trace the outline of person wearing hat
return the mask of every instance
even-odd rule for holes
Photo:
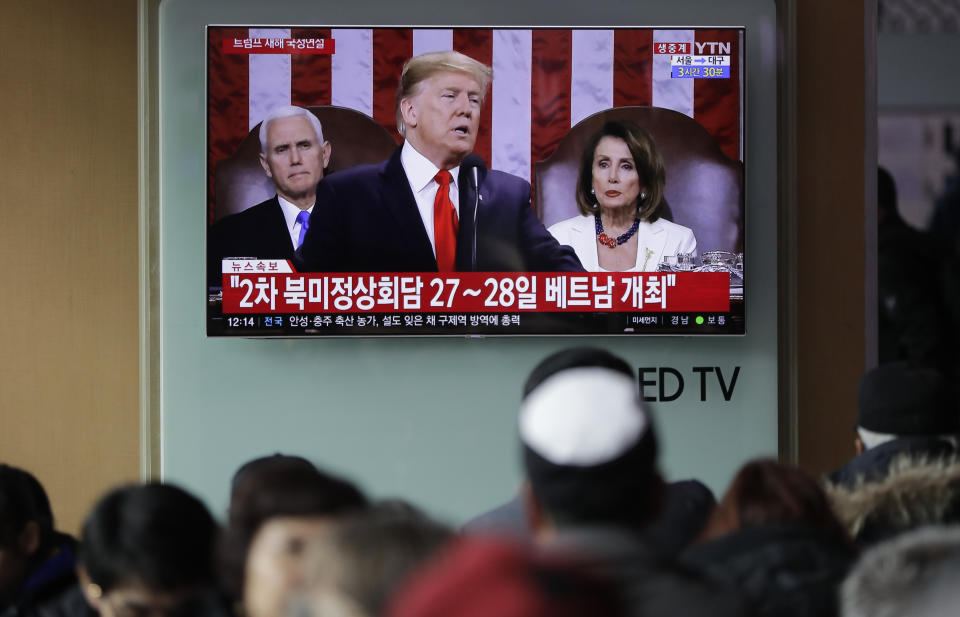
[[[882,365],[867,373],[860,382],[856,445],[857,456],[829,476],[826,488],[835,512],[856,543],[862,547],[869,546],[916,528],[929,525],[952,525],[960,523],[960,462],[955,444],[959,426],[956,393],[938,371],[901,362]]]
[[[656,518],[662,505],[665,486],[656,463],[658,447],[651,416],[640,398],[635,380],[618,370],[600,366],[583,366],[556,372],[537,385],[524,400],[519,416],[519,430],[528,485],[523,497],[534,540],[545,554],[568,559],[584,571],[612,576],[631,615],[731,616],[749,614],[749,608],[737,591],[707,582],[702,576],[676,566],[643,540],[644,529]]]
[[[592,367],[601,367],[620,372],[629,378],[633,376],[630,366],[621,358],[601,348],[585,346],[565,349],[552,354],[537,364],[524,382],[522,393],[522,401],[545,380],[559,372],[575,368]],[[475,517],[464,524],[462,530],[465,534],[504,537],[510,539],[526,541],[530,539],[531,533],[522,497],[522,487],[511,499]]]
[[[666,484],[659,516],[645,528],[645,541],[666,556],[675,557],[699,535],[716,503],[713,493],[700,480],[686,479]],[[563,371],[588,367],[601,368],[620,373],[632,381],[634,372],[626,361],[602,348],[583,346],[564,349],[545,358],[533,369],[523,385],[522,398],[525,399],[545,380]],[[531,539],[531,531],[523,501],[521,489],[508,501],[468,521],[461,530],[466,534],[501,537],[516,540],[527,541]]]
[[[950,457],[956,453],[956,435],[960,427],[960,417],[955,394],[940,372],[932,368],[918,367],[901,361],[882,365],[866,373],[860,382],[858,396],[858,412],[855,442],[857,456],[828,476],[831,483],[841,485],[852,485],[859,482],[879,479],[886,475],[892,463],[899,458],[924,458],[930,460]]]

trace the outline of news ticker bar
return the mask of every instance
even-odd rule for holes
[[[295,274],[286,262],[272,263],[258,262],[265,270],[248,272],[229,272],[224,260],[222,307],[223,314],[253,314],[430,313],[438,311],[464,313],[549,312],[726,312],[730,310],[730,274],[719,272],[591,273],[492,273],[488,272],[371,274],[367,273]]]
[[[212,322],[216,334],[266,335],[347,334],[356,333],[371,334],[576,334],[724,332],[736,333],[736,319],[729,314],[647,313],[624,314],[624,320],[614,329],[608,320],[599,325],[578,324],[574,330],[568,322],[565,328],[557,323],[555,313],[491,313],[475,314],[453,313],[410,313],[404,314],[376,313],[372,314],[320,314],[228,315]],[[570,318],[577,315],[560,313]],[[598,318],[604,314],[592,314]]]

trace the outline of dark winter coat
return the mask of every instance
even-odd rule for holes
[[[872,481],[863,479],[852,485],[827,485],[826,490],[837,516],[860,545],[868,545],[925,525],[960,523],[960,461],[955,457],[934,459],[905,455],[893,460],[886,475]]]
[[[83,617],[73,610],[65,614],[56,609],[50,615],[45,607],[53,607],[58,605],[75,590],[79,591],[75,569],[77,544],[75,540],[67,535],[57,533],[54,541],[58,549],[45,561],[31,571],[18,596],[13,603],[0,613],[0,617],[64,617],[68,616]],[[86,606],[85,602],[80,607]]]
[[[735,586],[751,601],[758,617],[832,617],[838,614],[837,591],[855,557],[855,551],[851,545],[826,536],[817,530],[798,526],[763,526],[743,528],[725,536],[692,547],[683,553],[680,560],[681,564],[701,572],[712,580]]]
[[[893,460],[907,456],[932,460],[952,456],[957,452],[950,442],[935,436],[904,436],[866,450],[829,475],[829,481],[833,484],[852,486],[863,480],[870,481],[880,480],[887,475]]]
[[[627,617],[748,617],[753,615],[745,598],[735,589],[727,585],[709,580],[699,573],[679,566],[642,542],[638,536],[626,530],[614,527],[579,527],[560,530],[555,540],[543,549],[550,555],[562,557],[590,574],[615,581],[620,590]]]

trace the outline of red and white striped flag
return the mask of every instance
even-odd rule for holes
[[[492,167],[530,180],[533,162],[547,158],[571,126],[595,112],[624,105],[649,105],[673,109],[693,117],[713,135],[724,152],[733,159],[742,159],[741,101],[742,29],[534,29],[258,28],[210,27],[208,67],[209,169],[219,160],[233,153],[241,139],[276,105],[337,105],[360,110],[395,134],[394,105],[400,71],[407,58],[429,51],[455,49],[493,67],[494,80],[483,109],[475,151]],[[709,43],[729,45],[729,77],[720,79],[676,79],[671,76],[671,53],[654,53],[658,43],[683,43],[688,53],[720,49]],[[299,53],[226,53],[223,43],[237,39],[333,39],[335,54]]]

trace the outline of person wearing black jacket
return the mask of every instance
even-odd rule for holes
[[[0,616],[5,617],[23,617],[35,615],[39,606],[60,596],[76,584],[75,566],[76,540],[54,529],[54,519],[47,494],[37,479],[27,471],[5,464],[0,464]]]
[[[568,350],[545,359],[530,377],[538,382],[525,397],[519,415],[519,431],[528,486],[524,498],[533,537],[543,555],[567,561],[584,573],[613,580],[628,616],[742,617],[751,613],[743,596],[728,585],[711,581],[695,571],[676,565],[643,535],[662,509],[665,486],[656,463],[658,446],[651,415],[638,395],[635,379],[625,362],[586,365],[582,360],[583,350]]]
[[[883,365],[865,374],[860,383],[858,395],[858,413],[855,444],[858,455],[828,476],[830,483],[843,486],[852,486],[859,482],[880,480],[886,476],[893,462],[899,458],[923,459],[931,461],[949,458],[956,455],[955,439],[960,426],[960,415],[955,392],[938,370],[918,366],[902,361]]]
[[[814,479],[798,469],[770,460],[758,460],[746,464],[735,477],[730,488],[711,517],[700,541],[681,555],[680,562],[716,581],[736,586],[751,600],[758,617],[834,617],[838,614],[837,591],[856,555],[854,546],[842,525],[833,513],[826,495]]]

